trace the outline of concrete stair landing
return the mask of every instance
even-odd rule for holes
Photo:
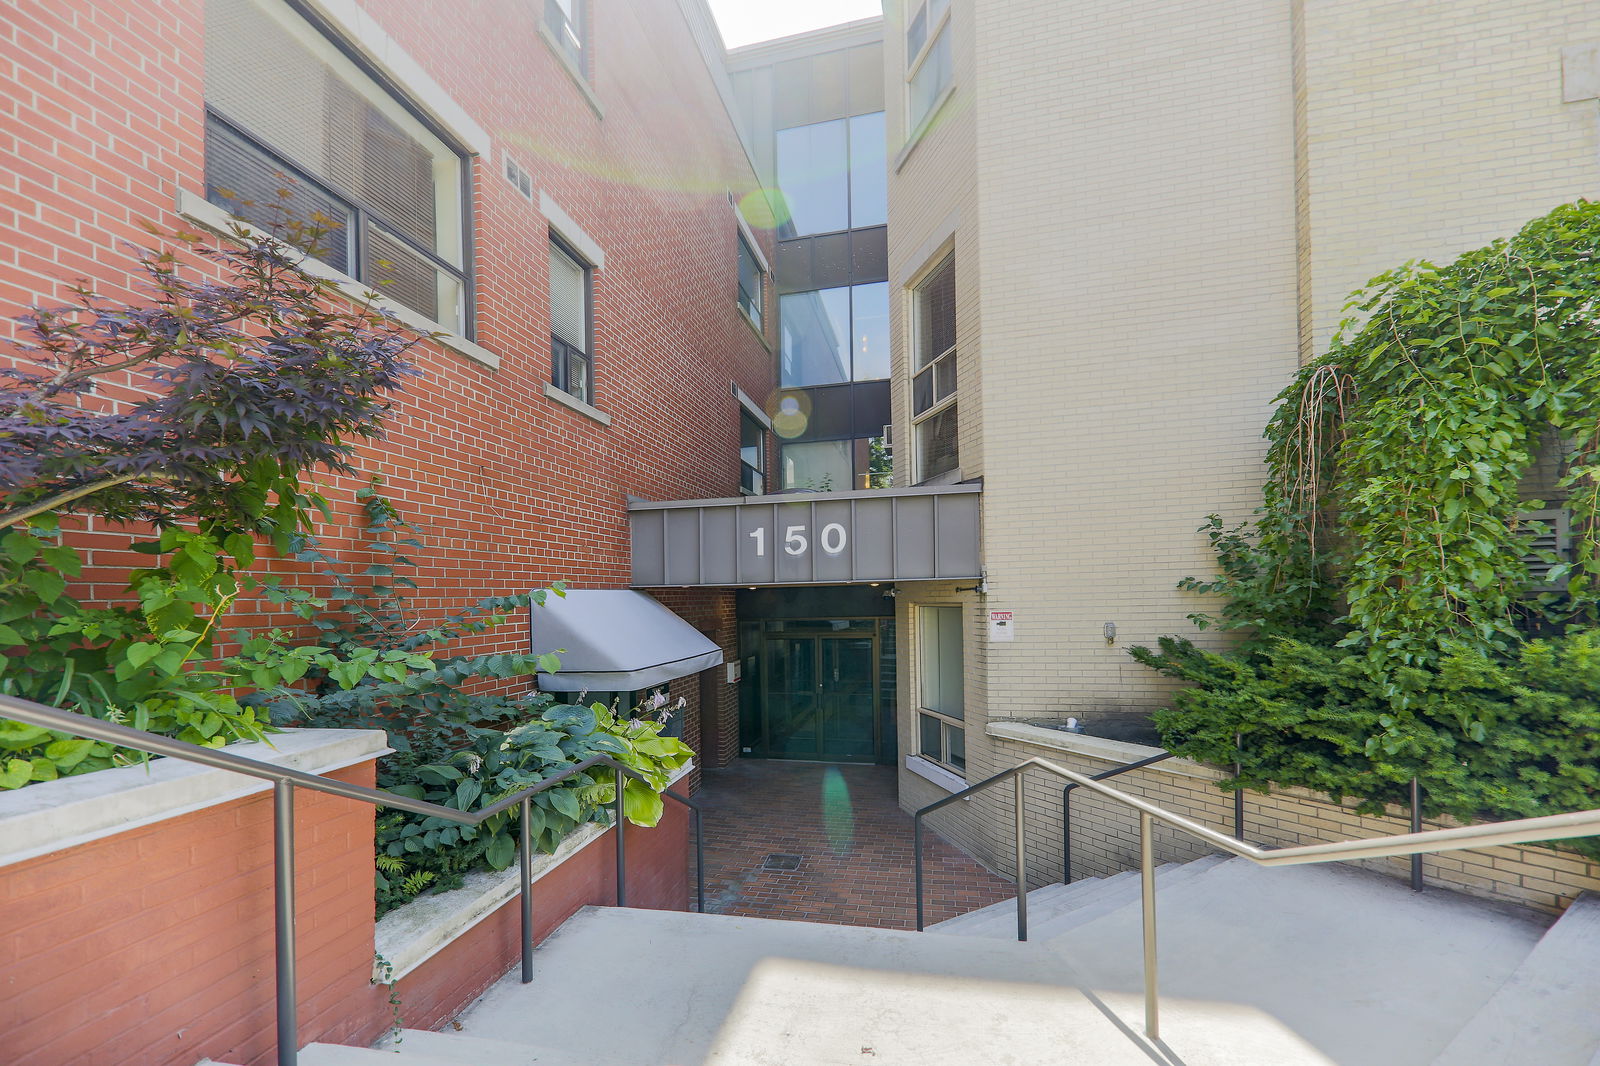
[[[302,1052],[304,1066],[460,1066],[1150,1066],[1600,1066],[1600,901],[1584,897],[1560,920],[1435,890],[1416,895],[1400,882],[1344,866],[1262,868],[1243,860],[1213,857],[1157,870],[1162,1041],[1143,1037],[1140,877],[1134,872],[1042,888],[1029,894],[1029,942],[1015,941],[1015,901],[1002,902],[939,924],[924,933],[714,915],[592,908],[580,912],[539,948],[531,986],[510,973],[460,1017],[461,1033],[406,1032],[399,1046],[379,1050],[312,1045]]]

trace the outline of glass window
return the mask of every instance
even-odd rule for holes
[[[856,453],[857,489],[882,489],[892,487],[892,456],[886,436],[880,435],[869,438],[862,438],[855,441]]]
[[[852,441],[847,440],[786,444],[782,448],[782,464],[783,488],[808,490],[821,492],[842,491],[853,487]]]
[[[780,354],[780,383],[786,387],[803,387],[840,383],[850,380],[850,297],[848,287],[782,295],[780,299],[780,315],[782,330]]]
[[[760,330],[762,322],[764,287],[762,270],[759,259],[741,232],[738,237],[738,305],[754,325]]]
[[[849,118],[848,125],[850,192],[850,225],[854,228],[885,224],[887,220],[887,168],[885,148],[885,124],[883,111]]]
[[[888,378],[890,373],[888,285],[884,282],[782,295],[780,299],[781,336],[780,363],[780,384],[788,388],[803,387]]]
[[[778,187],[789,209],[789,220],[779,229],[782,237],[807,236],[887,223],[887,174],[883,112],[876,112],[853,117],[779,130],[776,137]]]
[[[966,766],[964,739],[964,684],[962,608],[941,607],[918,607],[919,707],[919,749],[922,755],[964,772]]]
[[[914,308],[916,371],[912,380],[912,407],[917,445],[917,477],[923,481],[958,467],[958,418],[956,409],[957,371],[955,262],[953,253],[939,263],[915,291]]]
[[[556,387],[587,403],[593,403],[593,361],[590,349],[590,328],[592,269],[552,235],[549,245],[550,280],[549,284],[552,360],[552,382]]]
[[[546,26],[563,51],[584,76],[588,76],[585,53],[586,49],[587,23],[586,12],[587,0],[546,0],[545,9]]]
[[[950,405],[917,424],[918,452],[918,477],[924,480],[940,475],[959,466],[958,418],[956,405]]]
[[[272,232],[452,332],[468,332],[461,158],[307,20],[279,0],[208,0],[205,12],[205,181],[207,198],[242,219]]]
[[[912,135],[925,120],[952,79],[951,37],[947,16],[948,0],[925,0],[917,5],[908,24],[907,45],[908,115]]]
[[[890,378],[889,310],[887,282],[852,286],[851,291],[852,380],[860,381]]]
[[[789,211],[789,222],[782,229],[783,236],[799,236],[840,231],[849,228],[849,183],[846,121],[842,119],[781,130],[776,133],[776,158],[778,186]]]
[[[741,408],[740,417],[740,433],[741,491],[752,496],[765,494],[766,478],[765,468],[766,458],[766,427],[749,413]]]

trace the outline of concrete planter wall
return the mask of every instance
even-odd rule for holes
[[[1426,883],[1473,895],[1559,913],[1582,891],[1600,891],[1600,865],[1572,852],[1530,846],[1489,848],[1423,856]],[[1357,816],[1354,802],[1335,804],[1310,791],[1291,787],[1268,795],[1246,792],[1245,836],[1252,843],[1282,847],[1410,832],[1409,812],[1394,807],[1384,816]],[[1089,775],[1160,753],[1158,748],[1053,730],[1017,722],[991,722],[985,730],[1007,766],[1037,756]],[[1214,785],[1225,773],[1184,759],[1172,759],[1121,776],[1109,784],[1224,832],[1233,831],[1233,798]],[[1099,876],[1138,867],[1138,815],[1127,807],[1080,789],[1073,794],[1073,877]],[[1008,787],[930,816],[935,828],[961,843],[1003,876],[1015,877],[1011,846],[1011,795]],[[1028,836],[1030,884],[1037,886],[1062,879],[1061,785],[1038,773],[1029,777],[1027,793],[1031,819]],[[1157,861],[1186,861],[1210,853],[1198,840],[1158,824],[1155,831]],[[902,804],[914,808],[949,793],[917,778],[915,788],[903,789]],[[1409,859],[1362,860],[1359,864],[1395,877],[1409,878]],[[1457,822],[1428,819],[1423,828],[1444,828]]]
[[[191,1064],[207,1058],[247,1066],[266,1065],[273,1057],[272,819],[269,786],[225,772],[161,760],[0,794],[0,1057],[10,1066],[115,1063]],[[408,968],[397,983],[406,1025],[428,1027],[446,1020],[513,964],[518,952],[515,883],[487,885],[488,875],[456,893],[426,898],[386,916],[381,933],[375,925],[372,892],[372,806],[299,790],[297,797],[300,1039],[359,1044],[375,1040],[394,1019],[387,989],[372,983],[375,946],[403,955]],[[581,906],[615,902],[610,830],[591,825],[540,864],[534,909],[540,938]],[[380,731],[294,730],[263,744],[235,746],[239,754],[370,786],[387,741]],[[670,802],[667,816],[655,830],[628,829],[630,904],[681,910],[687,902],[687,818]],[[464,920],[468,895],[478,909]]]

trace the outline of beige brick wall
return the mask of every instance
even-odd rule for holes
[[[1423,856],[1426,884],[1553,912],[1561,910],[1581,891],[1600,891],[1600,865],[1572,852],[1536,847],[1496,847]],[[1352,804],[1338,805],[1305,790],[1289,789],[1269,795],[1246,793],[1245,839],[1252,844],[1279,847],[1396,835],[1410,831],[1408,812],[1393,807],[1387,816],[1357,816]],[[1073,877],[1101,876],[1138,867],[1138,814],[1125,806],[1079,788],[1072,798]],[[1222,772],[1182,760],[1174,760],[1118,777],[1113,786],[1220,831],[1233,832],[1233,797],[1215,786]],[[1006,766],[1037,756],[1088,776],[1158,751],[1023,727],[1011,731],[1040,733],[1036,741],[991,737]],[[1061,791],[1048,774],[1036,773],[1028,778],[1029,820],[1027,847],[1031,886],[1061,880]],[[1003,876],[1014,877],[1010,786],[1000,786],[977,828],[996,843],[979,857]],[[1155,831],[1157,861],[1188,861],[1211,852],[1192,837],[1158,824]],[[1401,879],[1409,878],[1409,859],[1399,858],[1352,863]],[[968,810],[962,822],[942,828],[959,834],[977,821]],[[1424,828],[1444,828],[1457,822],[1428,819]]]
[[[1129,660],[1128,648],[1173,632],[1195,633],[1186,616],[1203,604],[1174,586],[1186,575],[1210,575],[1214,562],[1197,528],[1211,511],[1240,520],[1260,501],[1264,420],[1297,361],[1291,26],[1287,6],[1262,0],[1103,0],[1070,4],[1008,0],[979,25],[978,181],[983,335],[986,607],[1016,611],[1015,642],[977,647],[974,662],[988,678],[988,713],[995,718],[1097,718],[1159,707],[1168,690],[1160,677]],[[1107,621],[1118,627],[1115,645],[1101,636]]]
[[[1308,245],[1301,265],[1311,297],[1311,355],[1324,351],[1347,294],[1379,272],[1414,258],[1441,260],[1515,231],[1523,222],[1564,202],[1600,194],[1600,105],[1593,99],[1563,104],[1561,49],[1600,39],[1600,4],[1578,0],[1303,0],[1307,197],[1302,201]]]
[[[1183,576],[1211,574],[1214,561],[1196,528],[1209,512],[1240,521],[1258,505],[1270,403],[1304,357],[1322,349],[1348,292],[1376,272],[1416,256],[1444,257],[1501,235],[1559,202],[1600,192],[1600,101],[1563,102],[1562,48],[1600,39],[1600,5],[1576,0],[991,0],[952,0],[957,89],[927,136],[889,174],[898,482],[910,478],[908,281],[951,239],[957,252],[962,474],[983,477],[986,596],[912,584],[901,588],[902,619],[916,602],[960,602],[967,607],[968,781],[1005,769],[1025,753],[986,734],[989,721],[1054,722],[1073,714],[1096,728],[1139,717],[1166,702],[1169,684],[1128,658],[1127,649],[1173,633],[1199,637],[1186,616],[1205,605],[1174,587]],[[1511,867],[1551,868],[1552,852],[1429,859],[1434,876],[1540,906],[1555,906],[1560,882]],[[934,823],[995,869],[1010,869],[1010,797],[994,794],[942,811]],[[1380,829],[1328,804],[1252,799],[1264,829],[1291,843],[1296,834]],[[903,5],[886,5],[890,156],[903,139]],[[1231,819],[1231,800],[1200,777],[1164,774],[1162,796]],[[1112,813],[1082,861],[1123,864],[1133,846],[1128,817]],[[901,751],[915,751],[915,634],[901,655]],[[991,645],[983,634],[986,609],[1015,611],[1015,641]],[[902,769],[903,803],[910,809],[948,793]],[[1059,826],[1040,825],[1033,846],[1045,868],[1060,862]],[[1103,640],[1103,623],[1116,623],[1116,643]]]

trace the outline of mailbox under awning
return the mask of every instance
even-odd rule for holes
[[[556,674],[539,674],[539,687],[551,692],[632,691],[648,688],[722,664],[723,650],[662,604],[639,591],[621,590],[568,590],[564,597],[549,596],[544,607],[533,610],[532,650],[536,654],[553,652],[561,659],[561,669]]]
[[[629,503],[633,583],[636,587],[837,584],[919,580],[973,579],[980,577],[980,483],[957,485],[683,501]]]

